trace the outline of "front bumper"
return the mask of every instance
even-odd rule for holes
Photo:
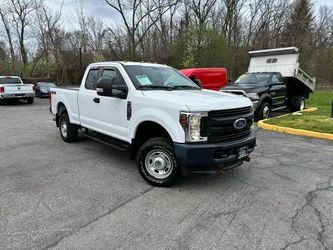
[[[35,93],[27,93],[13,94],[9,94],[3,93],[5,94],[0,94],[0,99],[19,99],[28,98],[35,97]]]
[[[49,97],[49,93],[47,92],[40,92],[40,96],[43,97]]]
[[[248,147],[248,153],[253,152],[256,145],[256,137],[254,132],[250,132],[252,133],[246,137],[239,140],[234,141],[217,143],[197,144],[192,144],[174,143],[174,146],[176,157],[180,165],[185,169],[185,173],[193,173],[204,172],[208,173],[212,172],[216,172],[220,169],[229,169],[238,166],[242,164],[244,159],[238,159],[237,154],[237,149],[244,147]]]

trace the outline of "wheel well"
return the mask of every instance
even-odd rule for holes
[[[62,113],[65,113],[63,112],[67,113],[67,110],[65,106],[61,101],[57,106],[56,120],[56,124],[58,128],[59,126],[59,119]]]
[[[272,102],[271,98],[267,97],[266,97],[262,100],[261,104],[262,103],[266,102],[269,103],[270,107],[272,107]]]
[[[150,139],[157,137],[164,137],[171,140],[173,139],[171,137],[165,128],[159,124],[155,122],[149,121],[145,121],[140,124],[137,128],[135,136],[132,143],[132,158],[134,158],[135,157],[138,150],[141,146],[144,143]]]

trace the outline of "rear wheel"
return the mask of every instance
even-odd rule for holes
[[[304,97],[300,96],[295,96],[291,97],[289,104],[289,107],[292,112],[299,111],[300,111],[304,110],[305,106],[305,101]]]
[[[268,102],[263,102],[259,107],[257,111],[256,112],[256,116],[255,114],[256,120],[261,120],[269,118],[271,111],[271,110],[270,106]]]
[[[34,98],[32,97],[28,98],[27,99],[27,103],[29,104],[33,104],[34,100]]]
[[[68,143],[76,141],[78,134],[78,127],[75,125],[70,123],[70,121],[67,113],[62,113],[59,120],[59,126],[60,134],[63,140]]]
[[[177,162],[172,144],[168,139],[162,137],[158,137],[149,140],[142,145],[137,155],[138,169],[140,174],[146,182],[152,185],[157,186],[170,186],[179,174],[179,166]]]

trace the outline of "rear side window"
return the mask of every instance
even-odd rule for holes
[[[92,90],[96,90],[97,79],[98,75],[98,69],[90,69],[88,73],[85,85],[85,88],[88,89]]]

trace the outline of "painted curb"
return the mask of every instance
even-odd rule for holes
[[[257,126],[263,129],[283,133],[295,135],[299,136],[303,136],[317,138],[322,139],[333,140],[333,134],[323,133],[306,130],[290,128],[288,127],[283,127],[264,123],[265,120],[262,120],[258,121]],[[311,108],[307,109],[302,111],[303,112],[312,112],[317,110],[317,108]],[[284,115],[282,116],[278,116],[281,117],[286,116]],[[268,118],[266,121],[269,120]]]

